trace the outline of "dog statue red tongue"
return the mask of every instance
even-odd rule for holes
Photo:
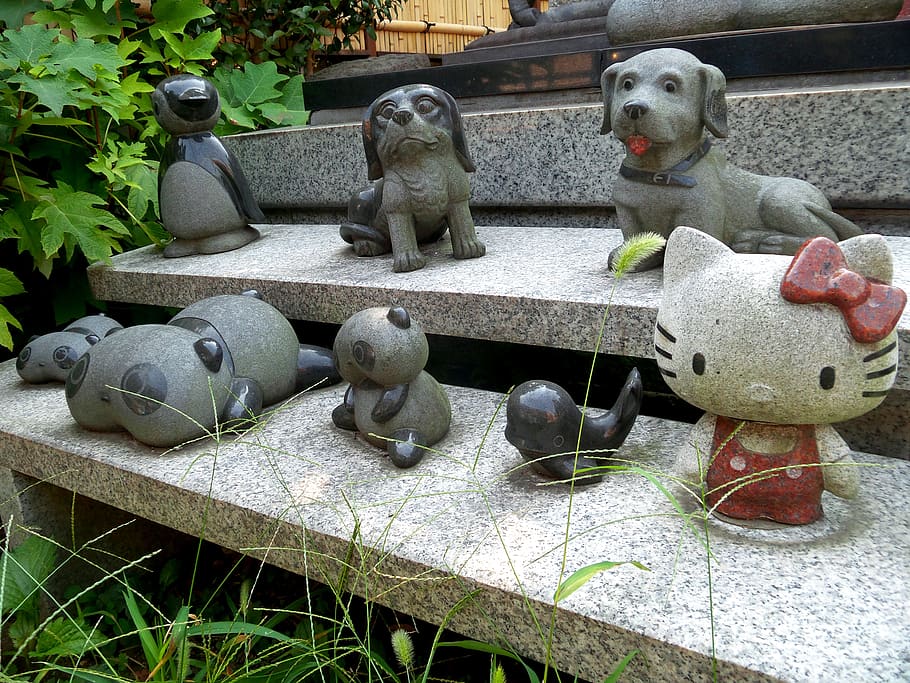
[[[642,135],[636,135],[629,135],[626,140],[626,144],[630,152],[637,156],[643,155],[650,147],[652,143],[650,139]]]

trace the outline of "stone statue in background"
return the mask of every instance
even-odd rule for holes
[[[54,381],[64,383],[69,372],[83,354],[107,335],[122,329],[120,324],[104,314],[97,314],[78,319],[60,331],[32,337],[18,355],[16,364],[17,372],[24,381],[33,384]]]
[[[422,460],[427,448],[442,439],[448,431],[451,420],[450,404],[443,388],[424,368],[429,351],[426,337],[418,323],[401,307],[364,309],[348,318],[339,331],[333,347],[335,363],[343,379],[350,383],[342,403],[333,410],[332,418],[336,427],[357,432],[370,443],[385,450],[393,464],[401,468],[410,468]]]
[[[457,260],[484,256],[485,246],[477,237],[469,206],[470,185],[467,173],[476,170],[468,150],[461,119],[456,103],[449,93],[434,86],[417,84],[405,86],[382,94],[369,107],[363,120],[362,134],[371,185],[353,195],[348,205],[348,219],[340,228],[342,238],[352,244],[358,256],[372,256],[392,252],[394,272],[412,271],[424,267],[426,260],[417,245],[439,240],[448,229],[451,237],[453,254]]]
[[[155,118],[162,128],[173,136],[166,146],[159,167],[159,212],[163,226],[175,239],[163,250],[166,257],[177,257],[195,254],[224,252],[238,248],[258,238],[260,233],[249,224],[266,221],[253,196],[238,160],[212,132],[221,112],[218,92],[208,80],[189,74],[182,74],[167,78],[159,83],[152,95]]]
[[[901,6],[901,0],[751,0],[744,2],[737,0],[723,0],[704,2],[680,2],[676,0],[614,0],[610,5],[606,19],[607,36],[613,45],[708,33],[776,27],[834,23],[890,20],[895,18]]]
[[[814,186],[799,179],[758,175],[728,164],[723,153],[714,147],[706,131],[721,139],[728,134],[724,75],[718,68],[703,63],[686,51],[670,48],[645,51],[623,62],[615,63],[604,71],[601,81],[604,103],[603,135],[612,131],[628,150],[613,188],[618,222],[625,239],[643,232],[655,232],[666,238],[679,225],[689,225],[710,234],[740,252],[793,254],[808,237],[819,235],[837,241],[862,234],[855,224],[833,212],[825,196]],[[663,251],[638,266],[639,271],[659,266],[663,259]]]
[[[638,415],[642,397],[641,377],[637,369],[632,369],[612,409],[604,413],[583,414],[569,394],[560,386],[549,381],[535,380],[522,383],[511,392],[507,404],[506,438],[539,474],[561,480],[575,479],[576,485],[594,484],[602,480],[602,474],[578,471],[610,464],[616,450],[623,444]],[[576,445],[580,452],[576,457]]]
[[[830,425],[862,415],[879,405],[896,379],[898,355],[897,324],[906,303],[906,293],[891,285],[893,257],[882,235],[863,235],[838,244],[821,236],[808,240],[795,256],[737,254],[708,234],[681,226],[670,236],[666,249],[663,296],[658,312],[654,341],[658,367],[667,384],[679,397],[707,411],[678,452],[677,470],[688,481],[704,483],[708,508],[735,520],[766,520],[786,524],[806,524],[821,518],[823,489],[843,498],[854,498],[858,490],[858,474],[846,443]]]

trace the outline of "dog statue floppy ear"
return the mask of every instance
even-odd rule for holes
[[[699,67],[699,72],[703,89],[703,103],[702,120],[706,128],[717,138],[726,138],[728,134],[727,113],[727,108],[725,96],[725,89],[726,83],[724,75],[720,69],[712,65],[705,64]]]
[[[601,78],[601,87],[604,106],[602,126],[600,132],[603,135],[609,134],[612,129],[611,113],[614,85],[617,73],[620,67],[620,63],[614,63],[603,72]]]
[[[376,148],[375,136],[372,123],[372,117],[374,108],[376,101],[367,110],[363,119],[361,131],[363,144],[368,166],[368,179],[372,181],[381,178],[384,174],[383,167]]]
[[[474,172],[476,168],[468,149],[460,113],[454,98],[447,91],[437,88],[433,88],[434,94],[445,102],[445,107],[449,115],[451,126],[451,137],[456,155],[461,165],[466,172]]]

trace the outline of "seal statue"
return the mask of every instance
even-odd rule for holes
[[[582,423],[582,412],[565,389],[551,381],[531,380],[516,387],[510,395],[507,404],[505,437],[539,473],[549,477],[565,480],[574,479],[577,469],[596,467],[611,458],[611,453],[574,455],[577,442],[581,451],[613,451],[623,444],[639,413],[642,395],[641,378],[637,368],[632,368],[612,409],[598,417],[587,413]],[[575,484],[592,484],[601,481],[602,475],[586,475],[577,479]]]
[[[246,178],[237,159],[212,132],[221,112],[218,92],[209,81],[191,74],[181,74],[163,79],[152,94],[154,114],[157,121],[172,137],[166,146],[159,167],[159,211],[164,228],[176,238],[164,250],[165,257],[176,257],[202,253],[217,253],[236,249],[258,238],[260,233],[249,224],[265,222],[265,217],[254,199]]]

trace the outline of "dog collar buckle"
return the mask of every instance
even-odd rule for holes
[[[653,173],[651,180],[652,184],[663,184],[670,185],[673,179],[672,173],[663,172]]]

